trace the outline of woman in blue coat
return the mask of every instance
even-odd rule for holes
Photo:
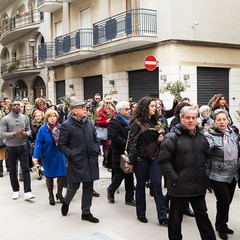
[[[55,110],[49,109],[45,114],[45,118],[46,122],[39,130],[37,134],[34,151],[33,158],[33,163],[36,164],[38,163],[38,159],[42,158],[42,163],[44,170],[44,174],[46,178],[46,183],[49,194],[49,205],[55,205],[55,201],[53,191],[53,182],[54,178],[57,178],[57,192],[56,196],[57,200],[63,201],[62,191],[64,186],[64,178],[66,174],[66,159],[64,155],[57,149],[58,139],[60,131],[59,129],[60,127],[58,120],[59,115]]]

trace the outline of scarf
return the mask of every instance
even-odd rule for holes
[[[118,115],[129,127],[130,123],[130,118],[128,117],[123,116],[119,113],[117,113],[117,117]]]
[[[79,118],[74,114],[72,112],[70,116],[75,120],[78,122],[81,122],[79,123],[84,124],[86,121],[87,120],[87,116],[82,118]]]
[[[56,145],[58,144],[58,140],[60,132],[60,126],[58,122],[55,124],[53,124],[47,123],[48,128],[51,133],[52,136]]]
[[[233,141],[235,140],[231,138],[229,133],[229,129],[223,129],[225,130],[219,129],[220,132],[223,133],[223,146],[224,156],[224,160],[234,160],[238,159],[238,147],[236,142]]]

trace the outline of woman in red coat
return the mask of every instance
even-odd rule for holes
[[[115,116],[116,113],[115,112],[113,108],[111,99],[109,98],[104,98],[102,102],[102,106],[97,112],[97,117],[95,121],[96,125],[97,126],[105,128],[108,128],[108,123],[110,122],[111,118]],[[108,154],[109,154],[110,146],[110,140],[100,140],[100,145],[104,146],[103,147],[103,166],[110,168],[111,168],[111,166],[107,166]]]

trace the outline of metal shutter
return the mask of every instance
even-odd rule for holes
[[[59,99],[60,97],[64,97],[66,95],[65,88],[65,80],[61,80],[63,81],[57,81],[55,82],[56,92],[56,102],[57,104],[61,104],[62,103]]]
[[[100,76],[96,76],[86,77],[84,79],[84,99],[86,100],[92,98],[93,98],[96,93],[100,93],[101,97],[103,92],[102,79],[102,75],[98,75]]]
[[[146,96],[154,97],[158,98],[159,96],[159,69],[157,68],[153,71],[149,71],[145,69],[141,70],[131,71],[128,72],[129,84],[129,96],[133,101],[137,101],[143,97]]]
[[[197,102],[199,106],[203,105],[208,104],[209,100],[217,93],[221,93],[225,96],[228,101],[229,99],[229,69],[227,68],[219,68],[201,67],[197,67]]]

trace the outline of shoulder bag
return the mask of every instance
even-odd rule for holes
[[[126,161],[127,163],[131,162],[129,160],[129,156],[127,152],[128,143],[129,141],[130,131],[128,131],[128,135],[125,148],[124,155],[123,153],[120,157],[120,166],[122,170],[126,173],[131,173],[134,171],[130,171],[126,169],[125,165]]]

